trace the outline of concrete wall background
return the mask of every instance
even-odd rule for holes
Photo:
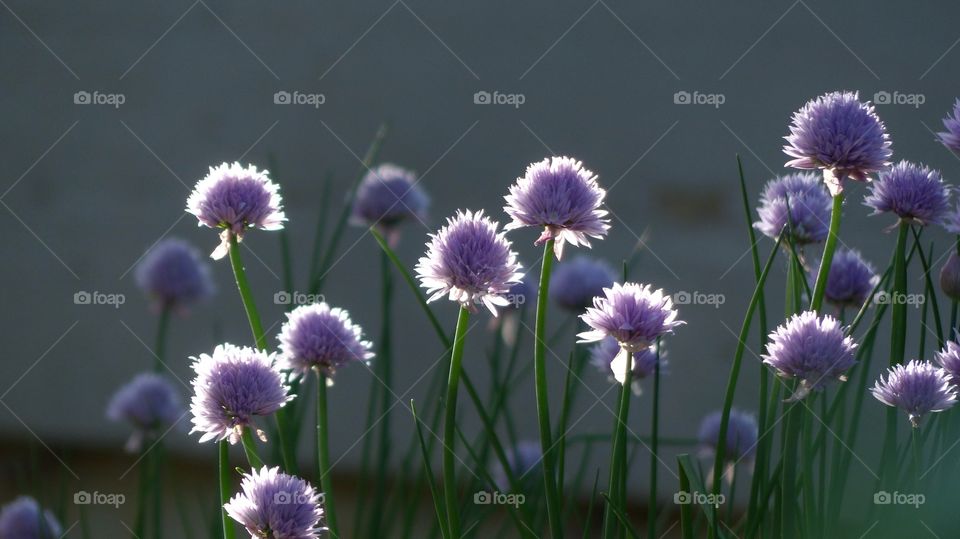
[[[217,1],[42,3],[7,0],[0,11],[0,130],[4,141],[0,163],[3,300],[0,315],[5,345],[0,360],[0,437],[107,449],[122,445],[126,428],[106,422],[103,409],[114,388],[149,366],[155,319],[126,271],[163,234],[188,238],[206,252],[218,239],[182,211],[189,190],[209,165],[240,158],[266,167],[268,153],[277,156],[301,289],[323,173],[334,170],[337,197],[344,192],[358,169],[357,159],[382,120],[394,127],[381,157],[419,171],[433,199],[431,226],[461,207],[484,208],[502,221],[502,194],[527,164],[552,153],[576,155],[601,176],[614,217],[612,233],[592,251],[617,263],[647,230],[650,239],[634,278],[666,288],[727,295],[722,307],[688,306],[680,311],[688,324],[669,343],[673,371],[663,382],[665,436],[691,436],[701,416],[719,405],[752,277],[737,186],[735,154],[742,154],[752,198],[766,179],[783,170],[782,139],[792,112],[813,96],[835,89],[924,95],[925,104],[878,107],[893,136],[895,156],[930,163],[955,183],[960,163],[932,139],[959,91],[956,4],[847,2],[636,3],[617,1],[454,4],[413,0],[353,3]],[[248,331],[226,260],[213,264],[220,294],[173,325],[169,350],[171,368],[185,381],[191,380],[187,356],[211,350],[217,339],[248,342]],[[330,276],[326,299],[349,309],[372,337],[378,335],[378,251],[371,238],[352,228],[343,241],[344,255]],[[395,356],[398,394],[410,387],[442,353],[417,307],[400,287]],[[330,406],[345,418],[334,422],[333,448],[347,470],[358,462],[350,448],[360,436],[368,374],[361,368],[343,371]],[[270,302],[281,281],[277,234],[250,233],[247,263],[267,326],[280,320],[282,309]],[[846,209],[845,239],[881,266],[892,247],[885,218],[867,218],[858,185]],[[606,432],[613,420],[603,405],[591,406],[609,388],[604,377],[587,370],[577,432]],[[513,401],[515,421],[526,436],[536,436],[532,384]],[[273,94],[281,90],[324,94],[327,102],[318,108],[274,105]],[[74,305],[72,295],[81,290],[126,294],[121,308]],[[420,254],[427,229],[407,226],[398,252],[411,266]],[[73,104],[75,91],[124,94],[121,107]],[[474,105],[474,92],[523,93],[523,106]],[[737,403],[753,409],[757,360],[749,355]],[[721,107],[673,104],[677,91],[724,95]],[[472,339],[466,367],[482,380],[485,337]],[[511,235],[528,268],[536,260],[532,230]],[[183,434],[169,437],[178,452],[213,454]],[[406,440],[408,415],[398,406],[395,431]],[[550,364],[558,399],[562,378],[558,362]],[[637,412],[635,430],[646,431],[648,413]],[[437,310],[453,326],[453,307],[441,304]],[[423,400],[424,383],[403,396]],[[942,231],[929,234],[941,247],[950,241]],[[472,413],[466,413],[471,433],[480,429]],[[772,280],[771,291],[784,280],[780,271]]]

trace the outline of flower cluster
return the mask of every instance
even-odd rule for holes
[[[290,539],[314,539],[327,529],[320,525],[324,515],[321,505],[321,496],[311,485],[302,479],[282,473],[277,467],[271,468],[265,467],[244,475],[240,485],[242,491],[223,506],[229,516],[244,526],[253,538],[266,537]]]
[[[939,368],[926,361],[913,360],[905,365],[895,365],[888,370],[886,379],[880,378],[871,391],[875,398],[887,405],[898,408],[906,412],[912,425],[916,428],[924,415],[945,410],[953,406],[957,399],[956,389],[950,382],[950,375],[945,369]]]
[[[209,267],[201,258],[199,251],[187,242],[174,238],[163,240],[155,245],[142,259],[135,270],[135,278],[139,287],[158,304],[161,309],[175,309],[182,308],[210,296],[214,290]]]
[[[901,160],[889,170],[881,173],[878,180],[871,185],[871,193],[863,202],[874,210],[874,214],[893,213],[904,221],[921,225],[941,224],[949,211],[951,188],[943,182],[939,172],[924,166]]]
[[[832,203],[829,194],[818,176],[812,173],[796,173],[775,178],[767,183],[760,200],[760,205],[757,210],[759,219],[753,226],[766,236],[775,239],[782,233],[788,234],[793,244],[800,245],[823,242],[827,237]]]
[[[417,177],[413,172],[392,164],[386,163],[371,169],[360,182],[351,212],[352,223],[368,226],[376,226],[389,231],[407,219],[425,220],[430,197],[418,186]]]
[[[134,428],[134,433],[127,445],[127,449],[132,452],[139,449],[145,435],[152,434],[175,423],[181,418],[184,411],[179,393],[170,381],[162,375],[151,373],[141,373],[115,393],[107,407],[107,415],[112,421],[128,421]]]
[[[741,460],[752,459],[758,439],[758,425],[754,415],[734,408],[730,410],[724,453],[726,459],[735,463]],[[720,438],[720,430],[722,418],[722,411],[718,410],[705,416],[700,425],[698,437],[700,444],[704,451],[711,454],[715,452]]]
[[[353,361],[368,361],[375,355],[370,351],[373,344],[362,339],[362,329],[351,321],[349,313],[339,308],[332,308],[326,303],[302,305],[286,315],[289,320],[284,324],[278,337],[280,342],[282,367],[298,374],[305,374],[317,367],[325,376],[332,377],[337,369]]]
[[[836,251],[832,260],[825,289],[825,298],[838,307],[850,307],[858,309],[868,300],[874,288],[880,280],[874,267],[862,257],[857,250],[842,248]]]
[[[603,289],[613,285],[618,275],[609,263],[601,259],[596,259],[586,256],[577,256],[571,260],[558,264],[552,274],[549,287],[549,298],[560,307],[574,313],[581,313],[592,304],[593,298],[603,294]]]

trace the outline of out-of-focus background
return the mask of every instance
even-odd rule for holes
[[[784,172],[781,147],[791,113],[812,97],[837,88],[855,90],[874,101],[893,138],[895,157],[930,163],[956,184],[960,162],[933,139],[958,93],[959,35],[956,4],[824,1],[639,4],[625,1],[456,3],[403,0],[342,3],[191,0],[136,4],[116,2],[59,3],[0,0],[1,133],[0,200],[3,352],[0,356],[0,443],[5,456],[0,484],[3,503],[25,486],[62,502],[78,491],[134,492],[133,457],[121,451],[129,429],[106,419],[103,411],[114,389],[151,365],[156,316],[134,283],[131,269],[154,243],[164,237],[184,237],[208,253],[219,239],[183,211],[189,191],[210,165],[237,160],[265,167],[272,155],[289,219],[296,288],[303,291],[324,175],[331,173],[334,210],[360,171],[360,158],[382,121],[391,125],[380,159],[415,169],[433,200],[428,223],[435,228],[459,208],[483,209],[501,221],[504,191],[528,164],[553,154],[576,156],[599,175],[612,219],[611,234],[588,253],[616,264],[640,248],[632,278],[674,292],[717,296],[723,301],[679,306],[686,325],[669,339],[670,371],[662,383],[663,435],[693,438],[701,417],[719,406],[753,278],[735,159],[742,156],[751,202],[767,179]],[[173,320],[167,352],[170,374],[187,385],[192,377],[188,356],[210,351],[220,341],[247,343],[250,335],[227,261],[211,262],[219,290],[212,300]],[[411,433],[408,401],[425,397],[427,374],[445,365],[443,351],[409,292],[398,283],[394,362],[396,406],[391,414],[396,445],[405,448]],[[372,338],[379,334],[379,250],[364,228],[348,230],[324,290],[328,302],[347,308]],[[330,394],[336,479],[348,489],[358,462],[371,373],[359,366],[341,371]],[[270,335],[277,334],[285,306],[273,302],[283,285],[278,233],[252,232],[245,243],[248,271]],[[886,217],[867,218],[862,186],[854,186],[845,211],[843,239],[883,268],[892,246]],[[604,375],[587,368],[572,419],[574,433],[607,433],[612,425],[615,393]],[[212,490],[214,446],[187,435],[189,416],[165,440],[179,472]],[[532,379],[526,378],[509,403],[520,436],[536,438]],[[469,339],[465,367],[483,389],[488,377],[484,352],[492,344],[483,322]],[[755,409],[759,338],[752,334],[736,405]],[[95,507],[97,537],[121,536],[131,508]],[[403,228],[397,252],[412,267],[430,230],[414,222]],[[553,399],[559,399],[564,361],[574,339],[572,332],[560,337],[548,362]],[[537,272],[536,230],[511,233],[524,265]],[[81,292],[123,295],[120,306],[75,303]],[[636,399],[630,427],[640,433],[648,431],[647,401]],[[629,485],[641,497],[647,468],[636,464]],[[464,405],[464,430],[475,435],[482,429],[473,411]],[[443,300],[435,308],[452,330],[456,309]],[[677,487],[666,466],[661,471],[664,498]],[[866,406],[865,422],[879,419],[880,406]],[[780,290],[784,271],[777,267],[769,288]],[[28,468],[41,471],[43,483],[23,479]],[[927,238],[946,246],[945,232],[932,230]],[[779,294],[772,294],[770,313],[780,312]],[[550,324],[558,328],[565,315],[555,310]],[[674,448],[667,448],[663,462],[672,465]]]

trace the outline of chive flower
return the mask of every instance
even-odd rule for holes
[[[944,348],[935,354],[935,362],[949,375],[952,385],[957,386],[960,382],[960,344],[956,341],[950,340],[945,343]]]
[[[321,524],[324,515],[321,496],[309,483],[302,479],[282,473],[278,467],[271,468],[265,467],[244,475],[241,481],[241,491],[223,506],[229,516],[244,526],[252,538],[314,539],[327,530]]]
[[[27,496],[20,496],[0,509],[0,538],[7,539],[59,539],[63,532],[61,526],[51,511],[42,509],[34,498]]]
[[[832,201],[826,188],[815,173],[802,172],[780,176],[769,181],[764,189],[757,212],[760,219],[752,225],[765,236],[775,239],[782,233],[787,234],[794,245],[802,245],[824,242],[828,235],[828,224],[831,217]]]
[[[953,152],[960,153],[960,99],[956,99],[952,112],[947,115],[943,120],[943,124],[946,130],[937,134],[940,142],[946,147]]]
[[[611,265],[604,260],[581,255],[570,260],[557,264],[551,275],[549,290],[549,298],[560,307],[568,311],[579,314],[592,304],[593,298],[602,295],[604,288],[612,286],[617,277],[617,273]]]
[[[199,251],[186,241],[175,238],[161,240],[145,255],[135,269],[135,279],[138,286],[162,309],[181,309],[211,296],[215,288],[211,277],[209,265],[203,261]]]
[[[736,463],[741,460],[752,460],[758,440],[758,426],[755,415],[732,408],[729,415],[724,454],[726,460]],[[720,429],[722,418],[722,410],[717,410],[704,417],[699,427],[698,438],[702,451],[706,454],[715,454],[720,437]]]
[[[875,398],[887,405],[898,408],[906,412],[913,427],[918,427],[923,416],[929,413],[939,412],[951,408],[957,401],[956,389],[951,385],[949,373],[927,361],[912,360],[905,365],[899,364],[890,368],[885,379],[881,376],[871,391]]]
[[[596,174],[583,167],[581,162],[569,157],[552,157],[528,166],[524,176],[518,178],[505,197],[507,204],[503,209],[513,220],[504,227],[509,230],[530,226],[543,227],[543,232],[534,244],[539,245],[551,239],[555,240],[554,253],[558,260],[562,257],[565,242],[577,246],[590,247],[589,238],[602,239],[610,228],[606,210],[600,209],[607,192],[598,185]]]
[[[903,221],[920,225],[937,224],[943,223],[949,212],[951,189],[942,179],[940,173],[925,166],[904,161],[900,161],[889,170],[880,174],[878,181],[872,183],[870,195],[863,202],[874,210],[873,214],[894,213]]]
[[[258,171],[254,165],[244,167],[238,163],[229,164],[224,163],[215,168],[210,166],[209,174],[198,182],[188,199],[186,211],[198,217],[198,225],[222,230],[220,244],[210,256],[216,260],[228,254],[230,234],[235,235],[239,242],[248,229],[277,230],[282,229],[285,217],[278,185],[269,178],[268,171]]]
[[[416,268],[419,279],[429,295],[428,302],[434,301],[445,295],[469,310],[476,312],[478,303],[484,305],[496,316],[496,307],[510,305],[506,297],[512,286],[522,279],[521,267],[504,233],[498,231],[498,224],[483,215],[482,210],[476,212],[459,211],[435,234],[430,234],[426,255],[420,258]]]
[[[854,249],[838,248],[835,253],[829,271],[824,296],[826,300],[841,308],[848,307],[859,309],[869,298],[874,288],[879,281],[879,277],[873,265],[863,259],[860,253]]]
[[[793,115],[789,135],[784,137],[787,143],[782,150],[792,158],[785,166],[801,169],[823,169],[825,181],[833,196],[842,191],[842,182],[844,178],[862,181],[868,180],[870,175],[886,168],[892,155],[891,144],[884,125],[869,102],[860,102],[858,92],[837,92],[825,94],[810,101]]]
[[[418,180],[413,172],[392,164],[386,163],[375,167],[367,172],[359,184],[351,211],[351,223],[363,226],[376,226],[387,232],[394,230],[396,226],[409,219],[425,220],[430,197],[417,185]]]
[[[767,354],[763,355],[763,362],[773,368],[780,377],[797,379],[801,382],[795,393],[786,402],[793,402],[804,398],[812,391],[821,391],[831,380],[846,381],[845,372],[855,364],[854,350],[857,346],[849,336],[845,336],[843,329],[836,319],[828,315],[819,316],[813,311],[807,311],[794,315],[769,335]]]
[[[613,337],[605,337],[590,348],[590,363],[602,373],[608,375],[609,379],[624,385],[626,364],[624,355],[620,353],[620,345]],[[632,354],[631,388],[636,395],[642,394],[642,380],[652,375],[656,368],[659,356],[660,369],[662,374],[666,365],[665,353],[661,346],[658,357],[657,345],[655,344]]]
[[[239,441],[244,428],[256,429],[254,422],[255,416],[267,416],[277,411],[294,397],[288,394],[289,388],[284,382],[284,378],[276,364],[275,355],[248,347],[240,347],[230,344],[217,345],[212,355],[204,354],[194,358],[193,370],[198,374],[192,383],[195,393],[191,402],[194,427],[191,432],[202,432],[200,442],[229,440],[232,445]],[[263,440],[264,434],[257,429],[256,434]]]
[[[113,421],[130,423],[133,427],[134,431],[126,446],[128,451],[135,452],[140,449],[145,438],[149,436],[154,436],[178,422],[184,412],[183,406],[179,392],[165,376],[153,373],[141,373],[114,394],[107,407],[107,417]]]
[[[332,308],[325,302],[299,306],[287,314],[287,322],[283,324],[278,338],[280,342],[280,366],[297,374],[308,374],[314,367],[331,379],[336,370],[354,361],[367,362],[375,355],[371,352],[371,343],[363,339],[362,329],[352,322],[348,312],[339,308]]]

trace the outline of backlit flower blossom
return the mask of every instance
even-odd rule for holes
[[[903,221],[924,225],[941,223],[949,212],[951,189],[942,179],[940,173],[922,165],[918,165],[905,161],[900,161],[889,170],[880,174],[878,180],[872,183],[870,195],[863,202],[874,210],[874,214],[894,213]]]
[[[626,361],[625,355],[620,353],[621,349],[620,344],[612,337],[606,337],[590,347],[590,362],[602,373],[608,375],[610,380],[623,384],[625,379]],[[661,344],[658,355],[657,345],[655,344],[632,354],[631,386],[634,393],[638,395],[642,393],[641,381],[653,374],[655,370],[659,359],[661,375],[664,373],[666,362],[665,353]]]
[[[917,428],[923,416],[929,413],[942,411],[951,408],[956,402],[956,389],[950,384],[950,375],[944,370],[927,361],[912,360],[905,365],[899,364],[888,369],[886,380],[882,376],[871,390],[875,398],[887,405],[898,408],[906,412],[913,427]]]
[[[7,539],[59,539],[63,532],[59,523],[51,511],[47,510],[42,510],[36,500],[28,496],[20,496],[0,509],[0,538]]]
[[[609,228],[608,212],[600,208],[607,192],[598,186],[596,175],[583,167],[581,162],[569,157],[552,157],[528,166],[525,175],[517,179],[505,199],[507,204],[503,209],[513,220],[505,226],[505,231],[528,226],[543,227],[543,232],[536,242],[538,245],[551,239],[555,240],[554,250],[557,260],[561,258],[565,243],[578,246],[590,247],[589,238],[601,238],[606,235]]]
[[[541,444],[537,441],[524,440],[518,442],[515,446],[506,449],[506,461],[521,492],[527,490],[523,487],[533,486],[538,483],[541,476],[539,470],[542,459]],[[499,459],[493,462],[491,476],[496,486],[503,492],[508,492],[512,490],[507,473],[506,473]]]
[[[430,296],[428,301],[435,301],[444,295],[472,311],[476,311],[478,303],[484,305],[496,316],[496,307],[509,305],[507,295],[512,286],[522,279],[521,267],[504,233],[497,231],[498,225],[483,214],[484,211],[460,211],[443,227],[435,234],[431,234],[426,255],[420,258],[416,268],[421,284]]]
[[[389,232],[404,220],[410,219],[425,220],[430,197],[417,185],[417,178],[413,172],[392,164],[382,164],[368,171],[359,185],[352,209],[351,219],[353,223],[366,226],[378,226]]]
[[[753,458],[758,438],[758,425],[754,415],[732,408],[729,415],[726,436],[726,441],[724,450],[725,460],[734,462],[742,460],[749,460]],[[706,453],[714,454],[720,438],[720,430],[722,418],[722,410],[717,410],[704,417],[700,425],[698,436],[701,447]]]
[[[835,251],[829,272],[824,295],[825,299],[840,307],[850,307],[858,309],[866,302],[879,280],[877,273],[872,264],[863,259],[859,252],[853,249],[839,248]]]
[[[960,153],[960,99],[956,99],[952,112],[947,115],[943,120],[943,124],[946,130],[937,134],[941,143],[949,149],[954,152]]]
[[[760,205],[757,210],[759,219],[753,226],[767,237],[776,239],[782,231],[786,234],[792,233],[790,238],[794,244],[801,245],[823,242],[827,237],[832,206],[832,201],[827,190],[816,174],[803,172],[777,177],[767,183],[760,200]]]
[[[947,261],[942,268],[939,277],[940,286],[945,295],[954,300],[960,300],[960,259],[956,252],[951,252]]]
[[[258,171],[254,165],[244,167],[237,163],[230,164],[224,163],[215,168],[211,167],[208,175],[197,183],[187,202],[186,211],[198,217],[198,225],[221,229],[221,243],[210,256],[215,259],[223,258],[229,251],[229,239],[231,234],[236,236],[239,242],[248,229],[278,230],[283,228],[284,214],[278,185],[269,178],[268,171]]]
[[[134,432],[127,444],[127,449],[132,452],[139,450],[145,437],[149,435],[155,435],[178,421],[184,412],[183,406],[179,392],[167,378],[159,374],[151,373],[143,373],[138,375],[130,382],[122,387],[114,394],[107,407],[107,417],[114,421],[126,421],[134,427]]]
[[[770,334],[767,354],[763,356],[764,363],[772,367],[780,377],[797,379],[801,382],[795,394],[789,398],[788,402],[802,399],[811,391],[823,389],[827,383],[833,380],[846,381],[845,372],[855,364],[854,350],[857,346],[851,338],[845,335],[840,323],[834,318],[828,315],[820,317],[813,311],[806,311],[792,317]]]
[[[192,384],[195,392],[191,404],[194,427],[191,432],[202,432],[200,442],[228,440],[234,445],[239,440],[244,428],[256,429],[253,418],[272,414],[285,405],[293,396],[288,395],[289,387],[284,383],[283,376],[275,362],[275,354],[271,354],[248,347],[240,347],[230,344],[217,345],[212,355],[202,354],[194,359],[193,369],[198,373]],[[263,440],[263,434],[257,429],[257,435]]]
[[[618,355],[623,356],[619,364],[621,372],[626,372],[626,353],[640,353],[656,343],[658,338],[672,332],[678,326],[684,323],[676,318],[678,313],[673,307],[672,299],[660,289],[654,290],[648,285],[642,285],[628,282],[623,284],[616,283],[609,288],[603,289],[603,296],[594,298],[593,303],[580,318],[593,329],[578,334],[579,342],[596,342],[608,337],[614,338],[619,344],[621,351]]]
[[[953,340],[949,340],[945,344],[944,348],[935,354],[935,360],[951,378],[951,383],[956,387],[960,382],[960,344]]]
[[[286,314],[288,320],[282,327],[279,336],[281,353],[280,357],[281,367],[299,374],[305,374],[317,367],[325,376],[332,377],[338,369],[354,361],[368,362],[374,355],[371,351],[371,342],[363,340],[362,329],[351,321],[349,313],[341,308],[332,308],[324,302],[316,304],[303,305]]]
[[[301,539],[311,539],[319,537],[326,529],[321,524],[324,514],[321,504],[321,495],[305,480],[282,473],[278,467],[271,468],[265,467],[244,475],[240,485],[242,490],[223,506],[229,516],[244,526],[252,538]]]
[[[604,288],[612,286],[617,277],[617,273],[610,264],[603,260],[582,255],[558,264],[552,273],[550,281],[549,294],[550,299],[563,309],[579,314],[592,304],[593,298],[602,295]]]
[[[879,119],[870,103],[861,103],[857,92],[831,92],[810,101],[794,114],[790,128],[790,134],[783,138],[788,142],[783,148],[784,152],[792,158],[785,166],[801,169],[823,169],[825,181],[833,196],[842,191],[842,182],[844,178],[862,181],[868,180],[870,175],[886,168],[892,155],[891,144],[883,122]]]
[[[214,286],[210,273],[209,265],[203,261],[199,251],[186,241],[175,238],[161,240],[145,255],[135,269],[135,278],[138,286],[162,308],[181,308],[208,297],[213,293]]]

